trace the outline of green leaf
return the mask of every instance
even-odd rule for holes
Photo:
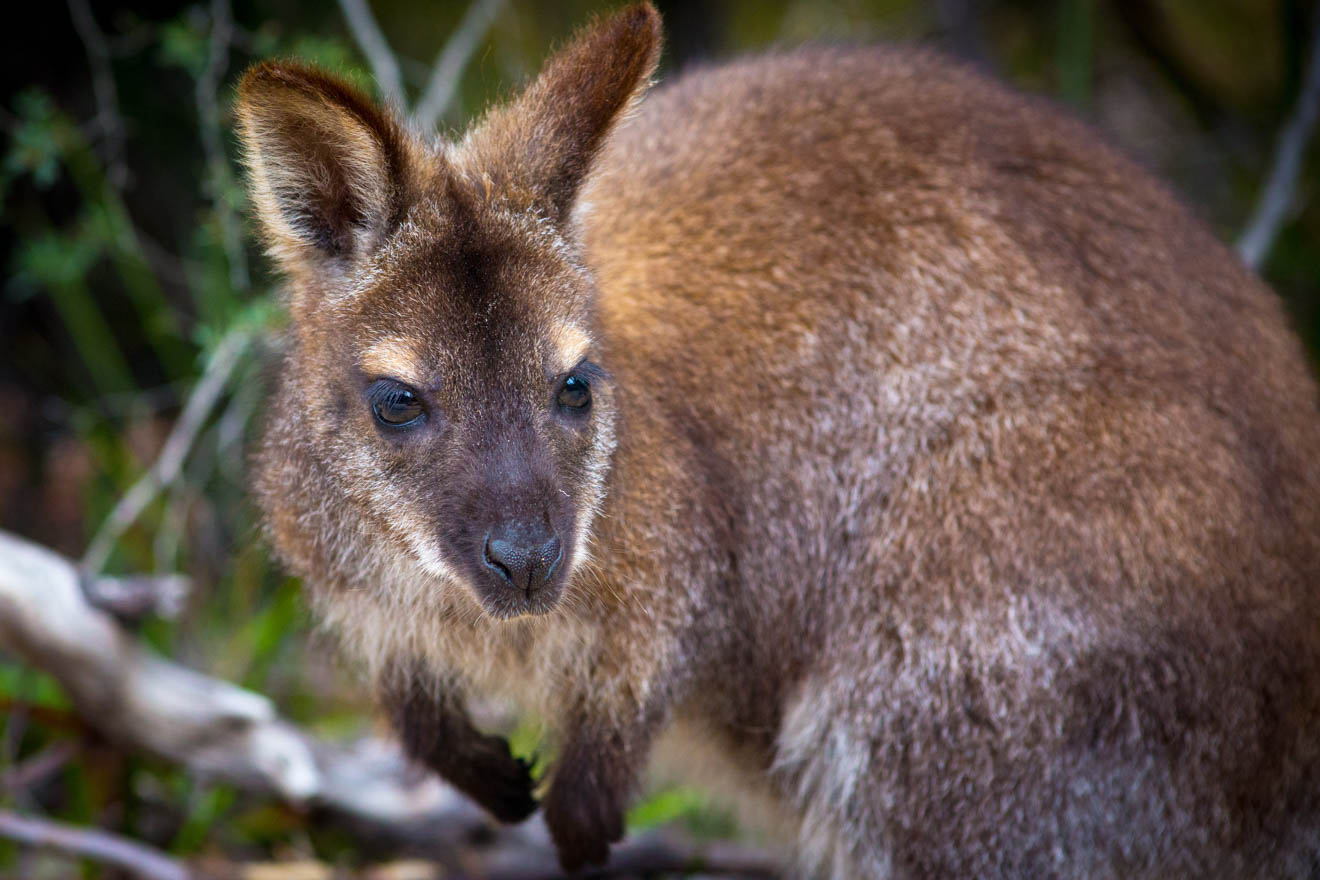
[[[14,102],[19,122],[11,135],[10,148],[3,160],[3,172],[10,177],[29,175],[39,188],[48,188],[57,179],[62,150],[57,134],[55,108],[50,96],[41,91],[33,89],[21,93]]]
[[[195,78],[200,77],[209,62],[210,39],[199,16],[192,14],[193,9],[161,28],[158,50],[160,59],[163,65],[182,68]]]

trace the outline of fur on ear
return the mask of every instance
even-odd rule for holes
[[[536,80],[510,104],[492,111],[467,137],[461,150],[475,161],[477,171],[508,190],[525,194],[554,221],[561,222],[568,216],[581,183],[613,127],[643,93],[659,59],[662,39],[660,16],[649,2],[639,3],[584,27],[570,42],[551,57]]]
[[[263,62],[248,70],[238,88],[237,109],[254,205],[273,253],[286,271],[337,266],[370,252],[399,219],[406,208],[410,137],[390,114],[342,80],[303,65],[285,62]]]

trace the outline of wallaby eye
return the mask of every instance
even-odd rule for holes
[[[577,375],[570,375],[565,379],[557,397],[557,401],[560,406],[568,409],[581,410],[589,406],[591,402],[590,386],[587,380]]]
[[[419,424],[425,419],[425,409],[417,393],[408,386],[391,379],[379,379],[370,386],[367,395],[374,415],[378,422],[389,427],[401,428]]]

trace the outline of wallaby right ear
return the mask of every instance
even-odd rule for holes
[[[590,24],[551,57],[536,80],[510,104],[492,111],[467,137],[464,148],[477,157],[484,174],[511,189],[529,194],[551,220],[562,221],[570,212],[578,190],[610,132],[647,87],[661,51],[661,21],[650,2],[640,2]]]
[[[264,62],[250,69],[239,84],[237,109],[250,177],[249,184],[257,215],[265,229],[271,250],[285,270],[334,268],[372,251],[401,217],[407,205],[410,137],[390,114],[343,81],[301,64]]]

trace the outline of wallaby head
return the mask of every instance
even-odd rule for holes
[[[248,72],[239,89],[239,113],[256,208],[272,253],[287,277],[293,342],[271,415],[343,489],[324,501],[353,507],[336,513],[385,555],[409,557],[447,590],[470,595],[495,618],[543,613],[556,606],[572,573],[583,561],[612,448],[615,414],[608,369],[596,356],[592,277],[583,264],[573,209],[579,188],[606,136],[641,93],[656,63],[660,45],[658,16],[644,3],[602,22],[565,47],[517,99],[490,113],[457,144],[425,140],[348,84],[294,63],[265,63]],[[281,535],[279,513],[273,517],[276,543],[291,557],[302,557],[293,528]]]

